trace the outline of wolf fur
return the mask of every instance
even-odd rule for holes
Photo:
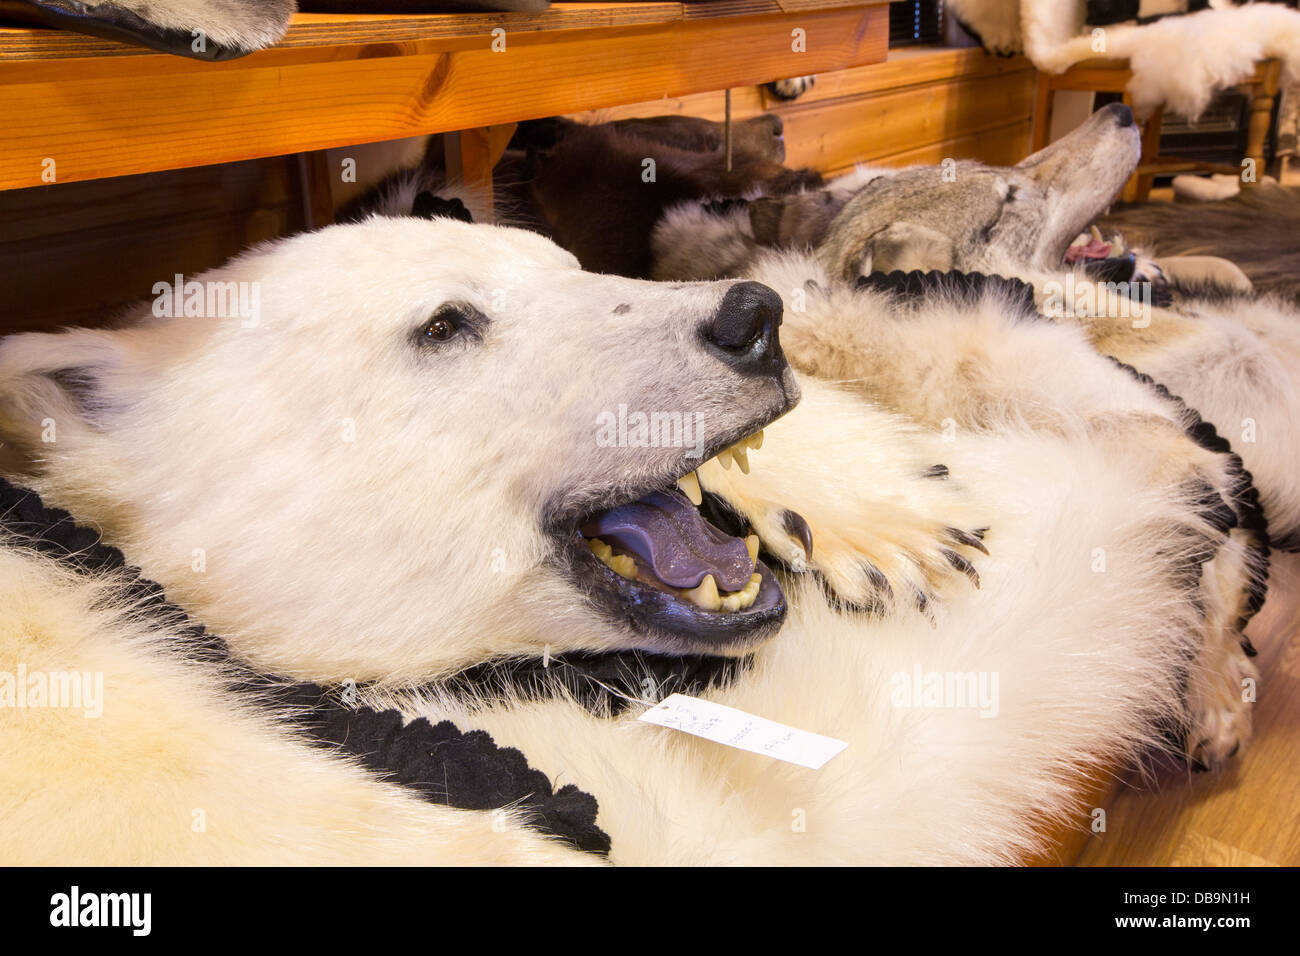
[[[808,258],[766,258],[754,267],[786,299],[790,352],[805,369],[802,402],[773,423],[748,475],[708,463],[700,481],[754,525],[767,552],[787,562],[788,622],[733,679],[704,696],[850,743],[822,772],[806,771],[638,722],[639,705],[617,719],[592,714],[568,699],[466,698],[429,684],[469,661],[574,648],[666,647],[600,615],[556,568],[544,526],[557,508],[672,480],[683,467],[674,450],[597,448],[590,435],[596,411],[619,405],[697,408],[726,441],[787,408],[794,386],[740,377],[702,350],[697,333],[732,282],[653,284],[581,272],[570,254],[526,231],[393,217],[336,227],[264,247],[201,279],[262,282],[262,321],[141,319],[118,330],[16,335],[0,343],[0,437],[23,461],[22,479],[102,532],[243,659],[266,671],[314,681],[372,680],[368,699],[488,731],[552,777],[594,792],[615,863],[1006,863],[1044,847],[1045,831],[1079,809],[1085,777],[1175,742],[1194,761],[1218,767],[1248,739],[1250,710],[1240,686],[1255,671],[1238,646],[1231,587],[1214,588],[1239,546],[1206,508],[1204,486],[1228,482],[1221,460],[1185,448],[1175,406],[1095,356],[1078,330],[1017,320],[991,300],[971,317],[940,297],[907,314],[886,294],[842,287]],[[103,721],[68,711],[0,709],[0,842],[13,862],[591,862],[522,828],[523,820],[429,806],[293,739],[292,722],[274,723],[223,691],[220,673],[171,655],[168,628],[123,608],[112,578],[77,578],[8,538],[1,549],[0,666],[103,671],[107,681]],[[996,715],[958,706],[903,706],[899,688],[918,673],[998,674]],[[446,301],[471,303],[487,320],[473,337],[431,354],[415,350],[411,330]],[[788,507],[804,513],[815,538],[811,555],[778,517]],[[1043,368],[1064,344],[1065,393]]]

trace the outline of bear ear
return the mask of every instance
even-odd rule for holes
[[[419,193],[414,200],[411,214],[416,217],[429,219],[440,218],[450,218],[473,224],[472,215],[461,200],[457,198],[446,199],[426,190]]]
[[[99,429],[109,407],[102,381],[122,365],[122,342],[109,330],[73,329],[55,333],[23,333],[0,338],[0,440],[12,454],[14,447],[30,454],[52,439],[51,434],[72,436],[81,431]]]
[[[858,265],[858,275],[867,275],[874,272],[949,271],[953,268],[955,253],[954,243],[949,236],[924,226],[906,222],[897,222],[875,233],[867,240],[863,256]]]

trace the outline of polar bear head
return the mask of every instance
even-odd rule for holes
[[[797,386],[779,346],[780,298],[753,282],[656,284],[582,272],[573,257],[535,233],[440,219],[378,218],[265,245],[206,275],[159,281],[154,302],[117,328],[14,335],[0,342],[0,439],[22,450],[25,482],[90,524],[250,662],[266,670],[311,680],[423,680],[492,657],[578,649],[737,654],[776,632],[786,608],[777,581],[740,541],[711,526],[674,485],[704,460],[746,439],[797,401]],[[724,594],[699,598],[708,575]]]

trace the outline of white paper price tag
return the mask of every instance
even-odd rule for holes
[[[732,747],[768,756],[815,770],[820,768],[848,746],[846,742],[795,728],[723,705],[682,694],[674,693],[641,715],[640,720],[684,732]]]

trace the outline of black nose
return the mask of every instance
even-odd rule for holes
[[[720,350],[728,364],[740,371],[762,372],[775,370],[784,364],[777,331],[782,317],[783,306],[779,294],[758,282],[744,281],[733,285],[725,294],[713,318],[703,331],[705,339]]]
[[[1118,126],[1122,128],[1129,127],[1134,125],[1135,119],[1131,108],[1125,104],[1121,103],[1112,103],[1107,108],[1115,118]]]

